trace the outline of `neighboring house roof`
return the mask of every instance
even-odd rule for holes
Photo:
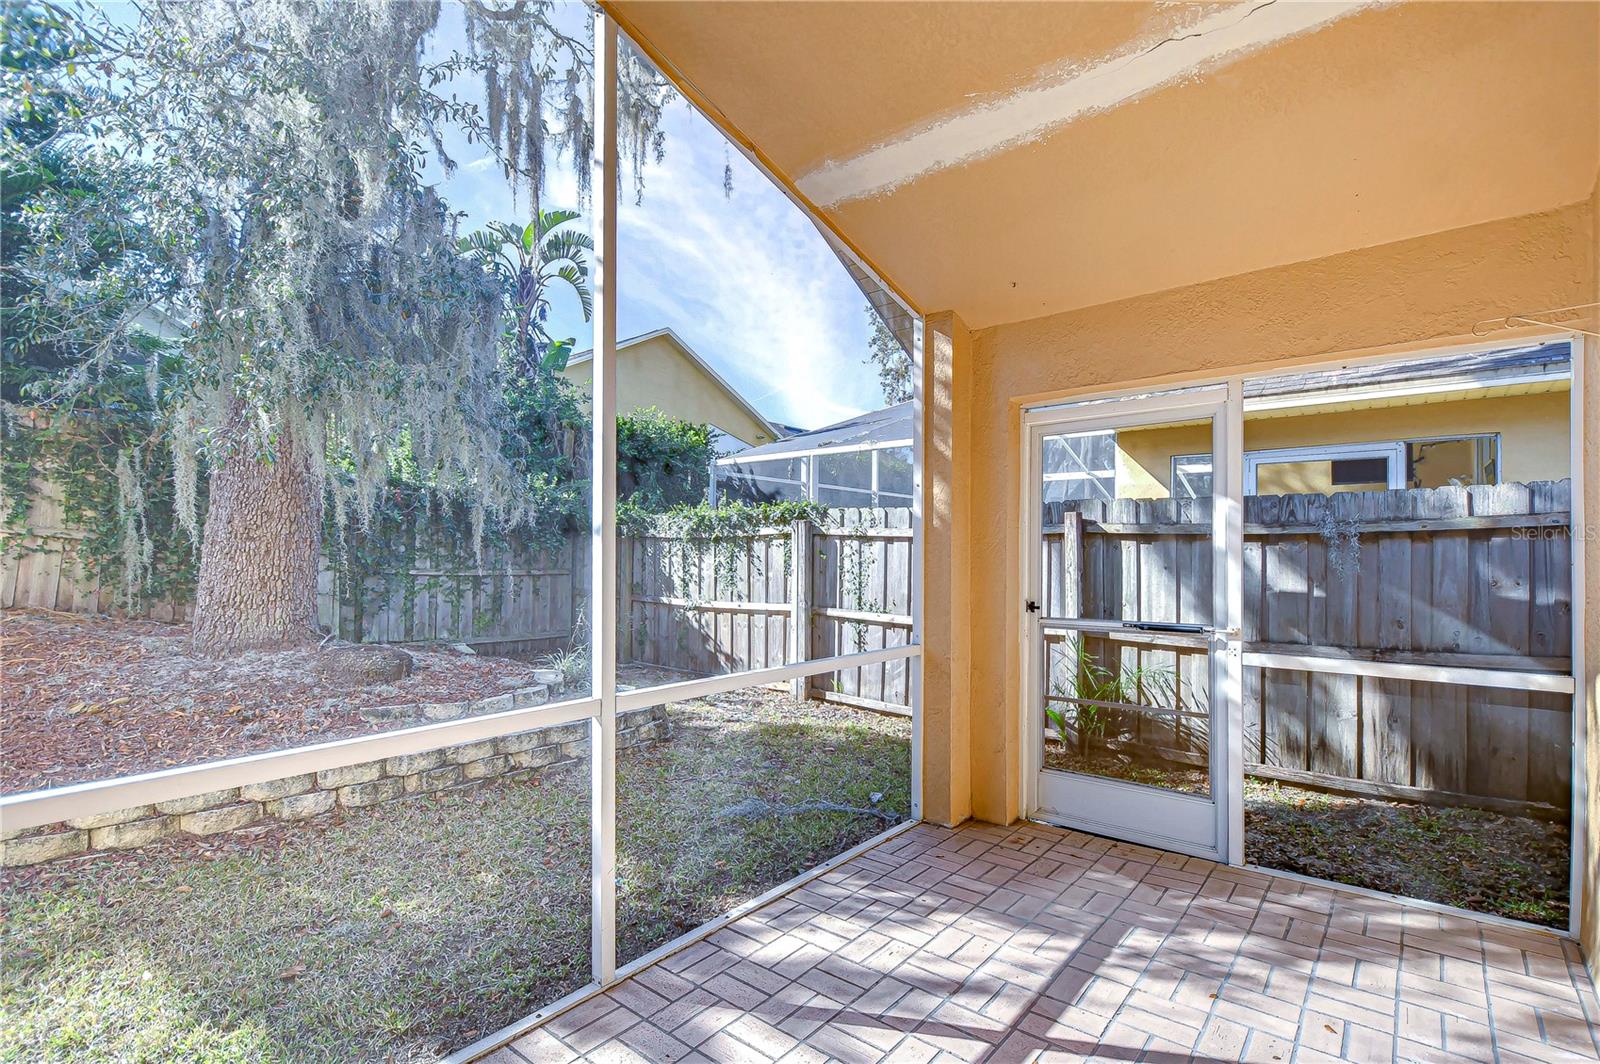
[[[1246,399],[1318,393],[1391,390],[1407,385],[1426,383],[1433,391],[1452,384],[1464,387],[1478,387],[1563,378],[1570,374],[1570,343],[1561,341],[1524,347],[1396,362],[1338,370],[1309,371],[1246,381],[1243,389]]]
[[[1342,400],[1364,395],[1416,390],[1449,391],[1558,379],[1570,373],[1570,344],[1564,341],[1525,347],[1339,370],[1311,371],[1246,381],[1244,396],[1266,406],[1276,397],[1335,396]],[[856,416],[819,429],[788,436],[773,443],[740,452],[734,460],[740,462],[781,457],[786,453],[875,444],[881,446],[905,445],[912,439],[912,405],[909,401]]]
[[[886,408],[861,414],[809,432],[800,432],[772,443],[740,452],[735,459],[740,462],[781,457],[786,454],[845,447],[882,446],[907,446],[912,440],[912,402],[906,401]]]
[[[752,405],[679,335],[668,326],[618,341],[616,347],[618,353],[656,338],[665,337],[680,349],[681,353],[726,393],[745,412],[776,439],[785,436],[783,429],[769,420]],[[593,360],[593,352],[591,348],[576,353],[568,359],[568,367]]]

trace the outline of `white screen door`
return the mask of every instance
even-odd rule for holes
[[[1028,815],[1107,836],[1228,861],[1231,810],[1237,803],[1237,717],[1239,661],[1237,583],[1227,544],[1241,542],[1234,472],[1225,457],[1214,466],[1209,495],[1174,497],[1172,456],[1199,453],[1228,456],[1226,388],[1208,388],[1031,410],[1025,416],[1024,502],[1028,516],[1023,627],[1028,764],[1025,803]]]

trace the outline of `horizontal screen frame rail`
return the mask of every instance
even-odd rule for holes
[[[1529,692],[1540,692],[1572,695],[1576,682],[1571,674],[1526,672],[1509,670],[1399,663],[1310,655],[1245,651],[1243,655],[1243,666],[1280,670],[1366,677],[1381,679],[1448,684]]]
[[[192,797],[216,791],[361,764],[596,718],[600,700],[586,698],[352,737],[311,745],[0,796],[0,830],[7,833]],[[819,659],[793,665],[705,678],[618,693],[618,712],[813,675],[919,657],[922,647],[913,645]]]
[[[549,705],[523,708],[297,747],[131,775],[84,782],[0,797],[0,830],[9,832],[202,795],[207,793],[430,751],[458,744],[492,739],[533,729],[589,720],[599,712],[599,699],[585,698]]]
[[[617,697],[618,712],[645,709],[674,702],[726,693],[743,688],[783,682],[853,668],[917,658],[922,654],[921,644],[914,644],[806,661],[795,664],[694,679],[645,688],[619,691]]]

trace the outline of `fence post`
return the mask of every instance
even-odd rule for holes
[[[619,640],[619,663],[631,663],[633,659],[633,596],[632,579],[634,568],[633,563],[632,538],[618,538],[617,545]]]
[[[1082,612],[1083,559],[1083,516],[1081,512],[1068,510],[1063,515],[1062,545],[1062,587],[1061,616],[1067,618],[1081,618]],[[1044,605],[1048,611],[1049,602]]]
[[[808,519],[793,521],[791,532],[790,598],[791,606],[789,664],[799,663],[809,659],[811,646],[812,548],[812,526]],[[806,699],[810,678],[802,677],[792,680],[792,696],[797,700]]]

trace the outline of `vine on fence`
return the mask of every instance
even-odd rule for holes
[[[841,590],[845,595],[845,602],[853,604],[852,609],[873,614],[886,612],[884,603],[870,595],[872,568],[871,559],[876,552],[868,553],[872,543],[871,537],[859,536],[846,540],[841,549]],[[865,652],[870,624],[863,620],[846,621],[857,652]],[[881,527],[882,522],[875,512],[868,511],[869,516],[859,523],[843,529],[846,533]]]
[[[713,597],[719,586],[733,583],[738,560],[734,552],[717,549],[731,543],[741,544],[756,573],[761,571],[761,565],[749,551],[762,530],[777,527],[786,529],[796,520],[808,520],[821,527],[828,527],[831,520],[828,509],[817,502],[785,501],[765,503],[725,502],[717,506],[701,503],[691,506],[676,506],[665,512],[655,512],[631,502],[618,505],[618,531],[620,536],[656,538],[669,541],[678,566],[668,570],[675,597],[699,600],[699,586],[685,587],[681,582],[693,555],[709,542],[713,559]],[[782,538],[784,577],[787,581],[793,566],[792,545],[786,531]]]
[[[0,471],[5,550],[9,555],[60,550],[59,533],[70,530],[77,542],[76,559],[94,584],[117,589],[118,605],[137,612],[150,602],[167,601],[179,606],[193,600],[198,550],[177,519],[177,491],[171,451],[158,427],[158,399],[152,397],[148,367],[118,364],[84,387],[71,403],[44,409],[11,399],[12,392],[22,399],[21,371],[13,366],[7,376],[8,399],[0,419],[4,458]],[[61,502],[60,528],[33,528],[28,520],[37,489],[44,484],[52,485]],[[156,373],[158,394],[173,357],[152,348],[146,357],[161,364]],[[204,502],[204,484],[195,486],[201,506]]]

